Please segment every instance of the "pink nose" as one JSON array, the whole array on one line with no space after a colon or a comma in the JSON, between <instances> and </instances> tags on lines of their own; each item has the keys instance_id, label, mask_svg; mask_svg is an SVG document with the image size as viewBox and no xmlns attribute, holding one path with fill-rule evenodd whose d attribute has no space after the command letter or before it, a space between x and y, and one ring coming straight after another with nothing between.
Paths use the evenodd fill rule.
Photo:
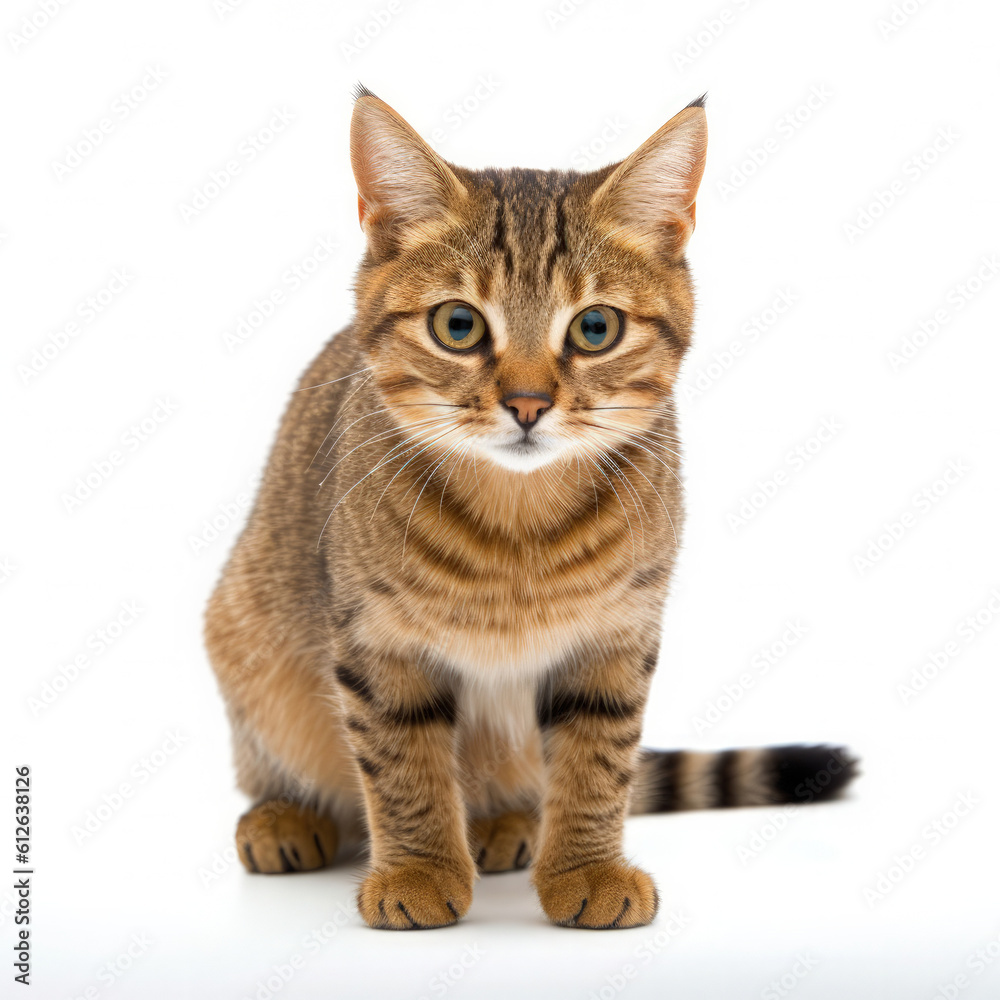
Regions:
<instances>
[{"instance_id":1,"label":"pink nose","mask_svg":"<svg viewBox=\"0 0 1000 1000\"><path fill-rule=\"evenodd\" d=\"M526 394L504 397L503 404L509 408L519 424L527 429L533 426L543 412L552 406L552 398L545 394Z\"/></svg>"}]
</instances>

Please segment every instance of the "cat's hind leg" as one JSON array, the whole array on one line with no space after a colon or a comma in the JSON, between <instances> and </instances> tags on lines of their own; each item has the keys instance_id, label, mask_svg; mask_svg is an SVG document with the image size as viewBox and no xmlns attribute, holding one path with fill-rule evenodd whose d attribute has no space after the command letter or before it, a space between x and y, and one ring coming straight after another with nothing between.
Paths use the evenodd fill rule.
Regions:
<instances>
[{"instance_id":1,"label":"cat's hind leg","mask_svg":"<svg viewBox=\"0 0 1000 1000\"><path fill-rule=\"evenodd\" d=\"M240 860L249 872L271 874L316 870L329 865L334 859L339 841L338 828L332 820L309 806L297 803L286 795L259 803L242 816L237 824L236 845Z\"/></svg>"},{"instance_id":2,"label":"cat's hind leg","mask_svg":"<svg viewBox=\"0 0 1000 1000\"><path fill-rule=\"evenodd\" d=\"M339 719L329 701L329 664L292 629L236 628L226 604L217 602L206 629L212 659L226 703L230 723L237 785L255 805L241 817L237 825L236 848L244 868L254 873L278 873L319 869L333 862L339 845L355 846L365 837L359 783ZM272 633L284 641L266 639Z\"/></svg>"},{"instance_id":3,"label":"cat's hind leg","mask_svg":"<svg viewBox=\"0 0 1000 1000\"><path fill-rule=\"evenodd\" d=\"M480 871L484 873L495 873L526 868L530 862L535 850L539 823L534 814L527 811L511 811L494 817L472 820L469 827L470 848Z\"/></svg>"}]
</instances>

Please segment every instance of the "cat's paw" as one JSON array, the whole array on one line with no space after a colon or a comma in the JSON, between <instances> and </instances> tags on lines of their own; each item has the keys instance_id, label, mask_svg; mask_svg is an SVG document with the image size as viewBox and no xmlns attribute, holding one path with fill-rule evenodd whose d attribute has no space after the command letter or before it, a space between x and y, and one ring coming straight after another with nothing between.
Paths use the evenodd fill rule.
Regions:
<instances>
[{"instance_id":1,"label":"cat's paw","mask_svg":"<svg viewBox=\"0 0 1000 1000\"><path fill-rule=\"evenodd\" d=\"M371 871L361 885L357 899L359 910L369 926L378 929L426 929L446 926L454 923L467 912L472 900L472 872L464 875L452 870L421 861L401 865L385 866Z\"/></svg>"},{"instance_id":2,"label":"cat's paw","mask_svg":"<svg viewBox=\"0 0 1000 1000\"><path fill-rule=\"evenodd\" d=\"M478 867L484 873L493 873L525 868L531 862L538 830L538 821L528 812L510 812L497 817L474 820L470 825L470 845Z\"/></svg>"},{"instance_id":3,"label":"cat's paw","mask_svg":"<svg viewBox=\"0 0 1000 1000\"><path fill-rule=\"evenodd\" d=\"M237 824L236 845L241 862L247 870L254 873L282 873L320 869L331 863L336 853L339 838L336 826L332 821L309 808L279 799L260 803L242 816Z\"/></svg>"},{"instance_id":4,"label":"cat's paw","mask_svg":"<svg viewBox=\"0 0 1000 1000\"><path fill-rule=\"evenodd\" d=\"M538 872L534 878L540 901L546 914L554 923L564 926L595 929L627 928L645 925L652 921L658 909L658 894L653 880L646 872L623 861L591 863L560 873Z\"/></svg>"}]
</instances>

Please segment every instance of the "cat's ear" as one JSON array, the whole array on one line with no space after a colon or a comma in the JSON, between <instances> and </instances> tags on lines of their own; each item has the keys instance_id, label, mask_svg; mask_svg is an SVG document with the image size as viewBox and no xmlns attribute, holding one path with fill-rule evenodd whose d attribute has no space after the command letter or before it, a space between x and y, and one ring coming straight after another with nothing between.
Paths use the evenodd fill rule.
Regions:
<instances>
[{"instance_id":1,"label":"cat's ear","mask_svg":"<svg viewBox=\"0 0 1000 1000\"><path fill-rule=\"evenodd\" d=\"M652 250L676 254L682 251L695 225L695 200L704 169L707 143L707 126L703 98L699 98L672 118L634 152L614 167L591 197L591 206L598 212L609 215L633 239Z\"/></svg>"},{"instance_id":2,"label":"cat's ear","mask_svg":"<svg viewBox=\"0 0 1000 1000\"><path fill-rule=\"evenodd\" d=\"M364 87L358 87L351 125L351 159L358 190L359 219L373 251L377 253L400 241L418 233L422 227L446 216L450 207L466 197L467 191L445 161L433 151L400 115Z\"/></svg>"}]
</instances>

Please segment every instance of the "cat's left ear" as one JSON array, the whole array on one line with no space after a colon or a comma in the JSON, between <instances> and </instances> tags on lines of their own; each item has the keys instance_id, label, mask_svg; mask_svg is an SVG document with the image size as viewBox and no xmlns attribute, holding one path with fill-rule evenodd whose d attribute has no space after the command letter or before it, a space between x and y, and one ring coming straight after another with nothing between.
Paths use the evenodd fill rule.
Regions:
<instances>
[{"instance_id":1,"label":"cat's left ear","mask_svg":"<svg viewBox=\"0 0 1000 1000\"><path fill-rule=\"evenodd\" d=\"M378 254L414 235L433 227L435 222L445 217L451 207L467 197L467 191L448 164L430 148L411 126L388 105L364 88L358 88L351 125L351 161L358 189L359 218L373 252Z\"/></svg>"},{"instance_id":2,"label":"cat's left ear","mask_svg":"<svg viewBox=\"0 0 1000 1000\"><path fill-rule=\"evenodd\" d=\"M695 226L695 200L704 169L707 143L707 124L703 97L693 102L672 118L640 147L614 168L591 197L590 204L598 212L609 215L631 237L654 252L681 253Z\"/></svg>"}]
</instances>

